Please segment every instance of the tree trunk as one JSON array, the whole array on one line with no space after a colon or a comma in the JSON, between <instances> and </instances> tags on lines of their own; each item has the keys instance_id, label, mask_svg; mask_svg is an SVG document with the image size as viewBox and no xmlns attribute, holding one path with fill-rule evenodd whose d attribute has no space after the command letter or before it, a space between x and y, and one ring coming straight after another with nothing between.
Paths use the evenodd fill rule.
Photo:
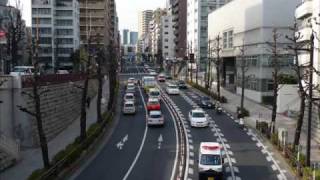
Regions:
<instances>
[{"instance_id":1,"label":"tree trunk","mask_svg":"<svg viewBox=\"0 0 320 180\"><path fill-rule=\"evenodd\" d=\"M274 85L273 90L273 98L274 98L273 100L272 111L271 124L270 129L271 127L271 132L272 134L275 133L275 125L277 113L277 105L278 89L278 73L276 69L273 76Z\"/></svg>"},{"instance_id":2,"label":"tree trunk","mask_svg":"<svg viewBox=\"0 0 320 180\"><path fill-rule=\"evenodd\" d=\"M35 76L34 81L35 81L33 85L33 92L35 103L35 107L36 113L35 111L36 116L37 126L39 138L40 145L42 152L43 163L46 170L50 168L50 162L48 152L48 148L47 141L43 128L41 113L41 108L40 97L38 91L38 77L35 77L38 75L33 75ZM34 74L36 74L35 72Z\"/></svg>"},{"instance_id":3,"label":"tree trunk","mask_svg":"<svg viewBox=\"0 0 320 180\"><path fill-rule=\"evenodd\" d=\"M244 101L245 85L245 71L244 62L241 63L243 63L241 68L242 70L242 76L241 89L242 87L241 92L241 101L240 105L241 115L243 114L244 106ZM244 61L244 59L241 60Z\"/></svg>"},{"instance_id":4,"label":"tree trunk","mask_svg":"<svg viewBox=\"0 0 320 180\"><path fill-rule=\"evenodd\" d=\"M102 92L103 84L103 78L101 74L101 60L99 59L98 62L98 67L97 71L98 79L98 86L97 103L97 122L100 123L102 122L101 109ZM101 57L97 57L99 58L100 58Z\"/></svg>"},{"instance_id":5,"label":"tree trunk","mask_svg":"<svg viewBox=\"0 0 320 180\"><path fill-rule=\"evenodd\" d=\"M89 81L88 72L87 75L85 79L84 84L82 91L82 95L81 108L80 127L80 141L84 141L86 138L86 108L87 98L88 82ZM88 69L86 70L89 71ZM86 67L88 68L88 66Z\"/></svg>"},{"instance_id":6,"label":"tree trunk","mask_svg":"<svg viewBox=\"0 0 320 180\"><path fill-rule=\"evenodd\" d=\"M303 123L304 118L305 106L305 95L301 95L300 101L301 99L300 106L300 111L297 122L295 133L294 140L294 144L293 148L298 147L299 143L300 143L300 139L301 131Z\"/></svg>"},{"instance_id":7,"label":"tree trunk","mask_svg":"<svg viewBox=\"0 0 320 180\"><path fill-rule=\"evenodd\" d=\"M217 72L217 88L218 100L219 102L221 98L220 85L220 60L216 60L218 61L217 64L216 70Z\"/></svg>"}]
</instances>

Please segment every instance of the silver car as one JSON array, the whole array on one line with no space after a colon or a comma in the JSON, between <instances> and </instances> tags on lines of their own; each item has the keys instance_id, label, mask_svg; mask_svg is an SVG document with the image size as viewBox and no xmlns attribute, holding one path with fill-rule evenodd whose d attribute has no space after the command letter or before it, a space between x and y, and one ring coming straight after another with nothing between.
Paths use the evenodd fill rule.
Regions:
<instances>
[{"instance_id":1,"label":"silver car","mask_svg":"<svg viewBox=\"0 0 320 180\"><path fill-rule=\"evenodd\" d=\"M134 114L136 113L136 109L135 105L133 101L126 101L125 103L124 101L123 110L123 114Z\"/></svg>"},{"instance_id":2,"label":"silver car","mask_svg":"<svg viewBox=\"0 0 320 180\"><path fill-rule=\"evenodd\" d=\"M155 125L162 125L163 127L164 123L164 118L161 112L162 111L155 110L154 111L150 111L147 117L147 122L148 126Z\"/></svg>"},{"instance_id":3,"label":"silver car","mask_svg":"<svg viewBox=\"0 0 320 180\"><path fill-rule=\"evenodd\" d=\"M135 85L133 83L129 83L127 86L126 91L126 93L135 93Z\"/></svg>"},{"instance_id":4,"label":"silver car","mask_svg":"<svg viewBox=\"0 0 320 180\"><path fill-rule=\"evenodd\" d=\"M124 97L124 102L131 101L135 103L135 97L133 93L126 93Z\"/></svg>"}]
</instances>

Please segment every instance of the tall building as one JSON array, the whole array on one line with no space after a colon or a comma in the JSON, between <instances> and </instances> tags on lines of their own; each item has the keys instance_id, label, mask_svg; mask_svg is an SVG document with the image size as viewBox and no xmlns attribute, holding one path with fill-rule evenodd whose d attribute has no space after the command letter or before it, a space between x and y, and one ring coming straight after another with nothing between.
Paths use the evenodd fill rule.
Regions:
<instances>
[{"instance_id":1,"label":"tall building","mask_svg":"<svg viewBox=\"0 0 320 180\"><path fill-rule=\"evenodd\" d=\"M138 40L138 32L130 31L129 42L130 45L136 45Z\"/></svg>"},{"instance_id":2,"label":"tall building","mask_svg":"<svg viewBox=\"0 0 320 180\"><path fill-rule=\"evenodd\" d=\"M146 10L139 12L138 19L138 37L139 39L143 37L143 35L145 35L148 31L149 22L152 20L153 15L153 11L151 10Z\"/></svg>"},{"instance_id":3,"label":"tall building","mask_svg":"<svg viewBox=\"0 0 320 180\"><path fill-rule=\"evenodd\" d=\"M88 42L88 37L91 37L96 38L98 34L100 39L101 39L99 43L102 44L104 43L103 38L104 40L105 32L105 27L106 21L107 19L105 15L106 7L108 1L106 0L79 0L80 6L80 28L81 44L82 46L86 46ZM92 41L91 44L93 45L98 41Z\"/></svg>"},{"instance_id":4,"label":"tall building","mask_svg":"<svg viewBox=\"0 0 320 180\"><path fill-rule=\"evenodd\" d=\"M70 60L70 54L79 48L80 43L79 12L79 7L78 0L58 0L54 1L42 0L32 0L32 34L35 39L38 31L39 39L39 56L40 64L49 69L57 69L63 67L68 68L66 67L72 68L72 63Z\"/></svg>"},{"instance_id":5,"label":"tall building","mask_svg":"<svg viewBox=\"0 0 320 180\"><path fill-rule=\"evenodd\" d=\"M186 56L187 50L187 4L187 0L177 0L171 5L172 7L173 16L174 32L175 54L175 57L179 58L183 58Z\"/></svg>"},{"instance_id":6,"label":"tall building","mask_svg":"<svg viewBox=\"0 0 320 180\"><path fill-rule=\"evenodd\" d=\"M6 6L8 2L8 0L0 0L0 5L2 6Z\"/></svg>"},{"instance_id":7,"label":"tall building","mask_svg":"<svg viewBox=\"0 0 320 180\"><path fill-rule=\"evenodd\" d=\"M161 26L162 32L161 30L162 36L161 34L162 50L162 57L165 59L171 59L171 60L175 58L175 48L174 37L173 20L173 16L170 14L168 14L161 17Z\"/></svg>"},{"instance_id":8,"label":"tall building","mask_svg":"<svg viewBox=\"0 0 320 180\"><path fill-rule=\"evenodd\" d=\"M301 37L298 41L305 44L309 46L310 42L310 38L313 31L315 35L313 55L314 55L313 60L314 67L318 72L320 69L320 53L319 49L320 47L320 43L317 39L320 35L320 26L316 23L320 23L320 16L319 18L320 10L320 0L303 0L297 7L295 12L295 16L298 21L299 28L299 32ZM320 143L320 120L318 115L319 109L317 105L314 105L312 111L311 134L313 139ZM309 64L310 58L310 52L306 52L300 51L299 57L299 63L304 64ZM320 85L320 78L318 74L314 73L313 78L313 85ZM307 131L308 120L307 116L309 113L305 112L303 131ZM302 71L306 72L308 71L308 67ZM315 96L319 93L315 92Z\"/></svg>"},{"instance_id":9,"label":"tall building","mask_svg":"<svg viewBox=\"0 0 320 180\"><path fill-rule=\"evenodd\" d=\"M213 11L222 6L226 3L226 0L216 0L200 1L188 0L187 3L187 45L190 52L194 53L196 61L200 68L200 71L204 71L206 67L207 50L208 42L208 14Z\"/></svg>"},{"instance_id":10,"label":"tall building","mask_svg":"<svg viewBox=\"0 0 320 180\"><path fill-rule=\"evenodd\" d=\"M245 49L245 60L248 67L246 74L248 78L245 83L245 96L248 98L260 103L266 103L272 100L273 81L272 76L273 69L272 64L272 59L273 55L270 50L270 46L267 42L272 42L273 29L278 29L278 33L283 34L278 41L279 49L283 48L287 48L288 42L284 35L291 35L292 33L289 27L293 25L294 19L294 12L299 0L233 0L233 1L214 11L209 14L208 23L208 35L212 41L220 35L220 48L222 49L220 55L222 62L220 73L221 83L225 88L241 93L241 71L240 67L242 58L238 57L240 53L238 47L244 45ZM293 56L285 52L281 52L280 57L281 69L280 73L287 74L293 73L290 66L293 62ZM212 68L213 74L216 74L215 68ZM218 42L214 41L211 45L212 46ZM215 53L210 54L215 58Z\"/></svg>"},{"instance_id":11,"label":"tall building","mask_svg":"<svg viewBox=\"0 0 320 180\"><path fill-rule=\"evenodd\" d=\"M122 45L128 45L129 43L129 37L130 39L129 35L130 37L129 30L127 29L123 29L122 32L122 38L121 36L122 40L122 43L121 41Z\"/></svg>"}]
</instances>

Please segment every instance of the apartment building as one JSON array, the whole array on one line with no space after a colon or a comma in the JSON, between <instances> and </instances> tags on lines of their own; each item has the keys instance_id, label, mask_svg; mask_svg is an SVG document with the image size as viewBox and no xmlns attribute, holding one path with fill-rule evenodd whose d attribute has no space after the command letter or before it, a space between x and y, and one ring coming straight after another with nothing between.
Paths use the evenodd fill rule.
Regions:
<instances>
[{"instance_id":1,"label":"apartment building","mask_svg":"<svg viewBox=\"0 0 320 180\"><path fill-rule=\"evenodd\" d=\"M139 39L142 38L145 33L147 33L149 27L149 23L152 19L153 15L153 11L151 10L146 10L139 12L138 19L138 35Z\"/></svg>"},{"instance_id":2,"label":"apartment building","mask_svg":"<svg viewBox=\"0 0 320 180\"><path fill-rule=\"evenodd\" d=\"M239 46L245 45L245 59L249 68L246 74L249 77L245 85L245 96L257 102L264 102L272 100L272 94L273 85L272 74L273 70L272 65L272 56L269 45L265 42L272 42L272 33L275 28L279 34L282 34L278 40L279 45L279 49L282 49L281 54L281 73L293 73L289 67L293 62L293 56L284 51L289 42L285 37L286 34L291 35L292 33L289 28L294 22L294 12L299 0L234 0L215 11L209 14L208 23L208 36L211 40L220 35L220 41L222 64L221 72L222 76L222 85L231 90L236 90L237 93L241 94L241 72L240 70L241 58L239 58Z\"/></svg>"},{"instance_id":3,"label":"apartment building","mask_svg":"<svg viewBox=\"0 0 320 180\"><path fill-rule=\"evenodd\" d=\"M209 0L205 1L197 0L187 0L187 45L190 52L194 53L196 61L200 70L200 71L204 71L206 67L207 52L208 42L208 14L222 6L226 3L230 1L224 0Z\"/></svg>"},{"instance_id":4,"label":"apartment building","mask_svg":"<svg viewBox=\"0 0 320 180\"><path fill-rule=\"evenodd\" d=\"M172 20L174 28L174 34L175 52L175 57L179 58L181 59L185 57L187 52L187 4L187 0L175 0L172 4L172 16L173 16Z\"/></svg>"},{"instance_id":5,"label":"apartment building","mask_svg":"<svg viewBox=\"0 0 320 180\"><path fill-rule=\"evenodd\" d=\"M105 32L105 22L107 19L105 15L106 6L108 1L106 0L79 0L80 6L80 27L81 45L85 47L86 45L87 47L88 40L89 37L94 38L96 38L99 34L100 42L98 43L102 44L104 43L103 38L104 40ZM92 41L91 44L95 45L97 41Z\"/></svg>"},{"instance_id":6,"label":"apartment building","mask_svg":"<svg viewBox=\"0 0 320 180\"><path fill-rule=\"evenodd\" d=\"M38 33L39 51L39 55L40 65L44 66L45 69L50 69L54 70L60 68L72 68L72 63L70 60L70 54L79 48L80 42L79 5L78 0L32 0L32 34L35 39Z\"/></svg>"},{"instance_id":7,"label":"apartment building","mask_svg":"<svg viewBox=\"0 0 320 180\"><path fill-rule=\"evenodd\" d=\"M175 53L174 30L173 26L174 22L173 21L173 16L170 14L168 14L161 17L161 25L162 33L161 37L162 47L162 57L165 59L174 59L175 57Z\"/></svg>"}]
</instances>

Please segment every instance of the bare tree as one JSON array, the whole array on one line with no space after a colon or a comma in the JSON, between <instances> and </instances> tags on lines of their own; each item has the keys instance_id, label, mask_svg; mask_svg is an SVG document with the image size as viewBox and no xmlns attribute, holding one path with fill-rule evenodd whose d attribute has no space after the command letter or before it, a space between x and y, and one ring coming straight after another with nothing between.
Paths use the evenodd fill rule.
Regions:
<instances>
[{"instance_id":1,"label":"bare tree","mask_svg":"<svg viewBox=\"0 0 320 180\"><path fill-rule=\"evenodd\" d=\"M211 85L210 83L211 77L211 54L212 56L211 51L212 53L211 45L212 41L209 37L208 44L208 53L207 62L208 64L207 69L206 79L205 81L206 83L205 86L207 90Z\"/></svg>"},{"instance_id":2,"label":"bare tree","mask_svg":"<svg viewBox=\"0 0 320 180\"><path fill-rule=\"evenodd\" d=\"M102 96L103 80L102 67L103 63L105 59L105 54L103 50L100 46L100 38L101 40L100 34L97 34L97 55L96 59L97 67L97 72L98 86L97 103L97 122L100 123L102 122L101 103L102 99Z\"/></svg>"},{"instance_id":3,"label":"bare tree","mask_svg":"<svg viewBox=\"0 0 320 180\"><path fill-rule=\"evenodd\" d=\"M273 94L272 111L270 129L270 133L272 133L272 135L275 131L275 127L277 112L277 100L279 88L279 76L280 66L279 62L280 58L280 50L279 43L280 35L277 30L278 29L273 29L272 34L272 42L267 42L268 46L269 44L271 55L271 65L273 70L272 74L273 84Z\"/></svg>"},{"instance_id":4,"label":"bare tree","mask_svg":"<svg viewBox=\"0 0 320 180\"><path fill-rule=\"evenodd\" d=\"M113 47L113 42L111 41L108 46L108 52L109 58L107 63L109 68L108 68L109 86L109 96L108 109L109 111L112 110L115 99L116 88L117 82L117 68L118 70L117 63L117 58L115 52L115 47Z\"/></svg>"},{"instance_id":5,"label":"bare tree","mask_svg":"<svg viewBox=\"0 0 320 180\"><path fill-rule=\"evenodd\" d=\"M44 94L48 92L48 90L41 90L40 75L40 71L38 55L39 43L39 29L37 25L37 33L36 42L32 49L32 63L34 68L34 72L32 73L32 77L29 78L29 82L31 83L32 87L32 93L26 92L22 92L22 94L27 96L33 100L34 104L34 111L29 109L25 107L19 106L18 107L21 111L26 113L35 118L37 123L37 127L40 145L42 152L43 164L46 169L50 168L50 162L48 154L48 148L47 141L43 127L42 121L42 117L43 113L41 111L41 96L46 95Z\"/></svg>"},{"instance_id":6,"label":"bare tree","mask_svg":"<svg viewBox=\"0 0 320 180\"><path fill-rule=\"evenodd\" d=\"M215 37L213 47L213 51L215 55L213 62L214 62L216 68L217 82L217 91L218 99L220 102L221 98L221 94L220 89L221 85L220 81L221 65L221 59L220 54L222 50L221 41L221 36L219 35Z\"/></svg>"},{"instance_id":7,"label":"bare tree","mask_svg":"<svg viewBox=\"0 0 320 180\"><path fill-rule=\"evenodd\" d=\"M12 8L11 7L8 13L8 20L9 18L6 36L7 42L7 53L10 58L11 58L10 65L12 67L8 67L6 68L7 74L10 70L9 68L15 67L14 66L18 65L19 53L18 55L20 48L21 44L21 40L22 42L25 31L24 32L25 28L22 18L21 5L20 0L16 0L16 8L18 9Z\"/></svg>"},{"instance_id":8,"label":"bare tree","mask_svg":"<svg viewBox=\"0 0 320 180\"><path fill-rule=\"evenodd\" d=\"M293 145L292 148L294 149L299 146L300 141L300 137L303 123L305 111L307 92L306 94L305 88L302 83L304 81L304 77L305 75L303 71L306 65L302 64L301 63L299 59L299 52L302 51L309 51L310 53L310 49L306 49L306 44L304 43L299 42L299 41L302 37L301 33L298 32L298 26L296 21L295 20L293 27L290 28L291 32L292 30L292 35L290 36L286 36L286 40L287 38L291 43L288 47L289 50L293 51L293 53L295 57L295 62L293 66L292 67L295 72L297 78L299 91L300 101L300 107L299 114L296 127Z\"/></svg>"},{"instance_id":9,"label":"bare tree","mask_svg":"<svg viewBox=\"0 0 320 180\"><path fill-rule=\"evenodd\" d=\"M246 73L249 69L248 64L246 62L245 53L246 49L245 46L244 41L243 39L242 45L239 47L238 48L240 52L240 54L239 56L241 60L240 66L241 74L241 99L240 106L241 116L243 115L244 111L244 99L245 87L245 83L248 78L246 77Z\"/></svg>"}]
</instances>

